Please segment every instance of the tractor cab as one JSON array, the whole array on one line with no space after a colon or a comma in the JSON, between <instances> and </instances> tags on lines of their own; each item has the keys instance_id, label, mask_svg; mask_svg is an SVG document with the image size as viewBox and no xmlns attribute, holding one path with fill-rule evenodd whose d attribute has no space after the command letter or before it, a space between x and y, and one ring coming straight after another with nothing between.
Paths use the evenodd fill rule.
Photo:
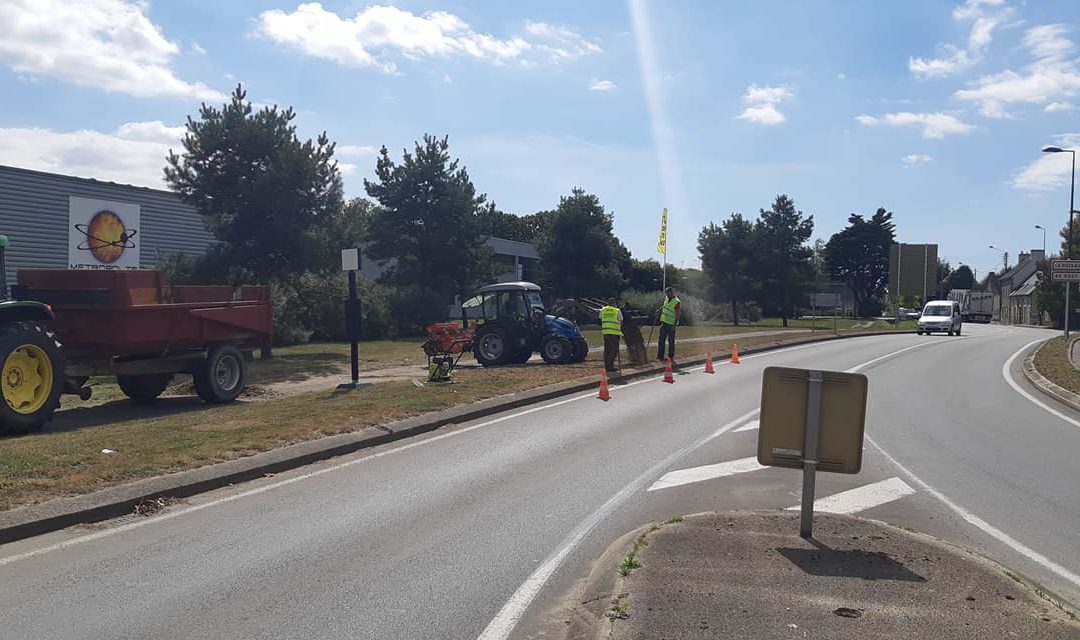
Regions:
<instances>
[{"instance_id":1,"label":"tractor cab","mask_svg":"<svg viewBox=\"0 0 1080 640\"><path fill-rule=\"evenodd\" d=\"M556 364L583 361L587 355L588 347L576 324L569 320L546 314L538 285L526 282L510 282L490 285L481 288L477 295L465 301L461 307L461 319L465 328L471 320L478 324L473 347L474 356L484 366L525 362L538 350L545 362Z\"/></svg>"}]
</instances>

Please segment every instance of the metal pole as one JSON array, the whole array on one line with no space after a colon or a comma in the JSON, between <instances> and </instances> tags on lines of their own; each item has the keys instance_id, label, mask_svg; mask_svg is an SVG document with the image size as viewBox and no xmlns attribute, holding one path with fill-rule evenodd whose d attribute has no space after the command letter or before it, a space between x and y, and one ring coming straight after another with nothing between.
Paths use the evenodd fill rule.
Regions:
<instances>
[{"instance_id":1,"label":"metal pole","mask_svg":"<svg viewBox=\"0 0 1080 640\"><path fill-rule=\"evenodd\" d=\"M1067 254L1070 261L1073 257L1073 216L1074 204L1075 182L1075 159L1076 155L1074 150L1070 150L1072 157L1071 179L1070 190L1070 207ZM1070 303L1071 282L1066 281L1065 314L1064 334L1066 339L1070 336L1070 330L1071 302Z\"/></svg>"},{"instance_id":2,"label":"metal pole","mask_svg":"<svg viewBox=\"0 0 1080 640\"><path fill-rule=\"evenodd\" d=\"M800 529L800 536L805 539L812 539L813 511L815 489L818 443L820 424L820 412L823 376L823 372L811 369L808 373L808 389L806 426L803 449L803 480L801 504Z\"/></svg>"},{"instance_id":3,"label":"metal pole","mask_svg":"<svg viewBox=\"0 0 1080 640\"><path fill-rule=\"evenodd\" d=\"M352 383L355 387L359 385L359 360L358 335L354 335L350 345L351 357L351 373ZM355 306L358 299L356 272L351 269L348 273L349 294L349 298L352 303L357 314L359 313L359 309Z\"/></svg>"}]
</instances>

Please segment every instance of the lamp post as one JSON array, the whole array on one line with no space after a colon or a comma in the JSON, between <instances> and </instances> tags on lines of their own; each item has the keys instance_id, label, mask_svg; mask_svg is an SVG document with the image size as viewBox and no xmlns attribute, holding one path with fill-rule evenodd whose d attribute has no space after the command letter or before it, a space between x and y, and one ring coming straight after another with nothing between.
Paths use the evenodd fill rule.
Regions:
<instances>
[{"instance_id":1,"label":"lamp post","mask_svg":"<svg viewBox=\"0 0 1080 640\"><path fill-rule=\"evenodd\" d=\"M1046 249L1046 229L1041 225L1034 225L1034 228L1042 231L1043 243L1042 241L1043 259L1047 258L1046 257L1045 253Z\"/></svg>"},{"instance_id":2,"label":"lamp post","mask_svg":"<svg viewBox=\"0 0 1080 640\"><path fill-rule=\"evenodd\" d=\"M996 247L993 245L988 245L989 248L997 251L1003 254L1003 272L1008 269L1008 252Z\"/></svg>"},{"instance_id":3,"label":"lamp post","mask_svg":"<svg viewBox=\"0 0 1080 640\"><path fill-rule=\"evenodd\" d=\"M1072 154L1070 191L1069 220L1069 224L1067 238L1067 259L1072 259L1073 241L1073 215L1075 211L1074 201L1075 189L1075 161L1076 155L1075 150L1069 149L1064 149L1054 146L1047 146L1041 150L1045 153L1062 153L1067 152ZM1070 332L1070 323L1071 307L1070 300L1071 284L1066 281L1064 334L1067 339Z\"/></svg>"}]
</instances>

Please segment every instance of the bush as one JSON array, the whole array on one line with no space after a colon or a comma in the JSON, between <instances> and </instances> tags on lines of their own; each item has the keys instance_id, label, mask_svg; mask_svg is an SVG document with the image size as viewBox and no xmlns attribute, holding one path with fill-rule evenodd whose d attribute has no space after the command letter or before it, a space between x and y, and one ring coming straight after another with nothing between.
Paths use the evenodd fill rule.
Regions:
<instances>
[{"instance_id":1,"label":"bush","mask_svg":"<svg viewBox=\"0 0 1080 640\"><path fill-rule=\"evenodd\" d=\"M339 272L328 274L307 273L287 282L277 282L271 285L272 297L274 308L275 342L280 345L304 343L312 340L329 341L346 341L344 309L348 294L347 275ZM358 295L361 301L362 322L361 327L361 337L366 340L380 339L390 336L391 330L386 289L359 275L358 280Z\"/></svg>"},{"instance_id":2,"label":"bush","mask_svg":"<svg viewBox=\"0 0 1080 640\"><path fill-rule=\"evenodd\" d=\"M723 309L691 294L677 294L682 304L681 325L691 325L713 320L721 319ZM644 292L631 290L623 293L622 299L632 306L649 312L652 318L662 303L663 295L658 292Z\"/></svg>"}]
</instances>

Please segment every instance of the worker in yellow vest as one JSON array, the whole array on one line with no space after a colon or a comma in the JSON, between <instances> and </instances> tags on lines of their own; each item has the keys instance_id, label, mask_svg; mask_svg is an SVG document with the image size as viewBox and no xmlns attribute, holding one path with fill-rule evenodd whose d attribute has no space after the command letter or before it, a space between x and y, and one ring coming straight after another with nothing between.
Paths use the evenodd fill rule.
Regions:
<instances>
[{"instance_id":1,"label":"worker in yellow vest","mask_svg":"<svg viewBox=\"0 0 1080 640\"><path fill-rule=\"evenodd\" d=\"M669 356L674 363L675 353L675 338L676 328L681 318L681 300L675 296L673 287L668 286L665 290L665 298L660 309L660 328L657 360L663 361ZM667 353L665 358L665 339L667 343Z\"/></svg>"},{"instance_id":2,"label":"worker in yellow vest","mask_svg":"<svg viewBox=\"0 0 1080 640\"><path fill-rule=\"evenodd\" d=\"M623 318L622 311L617 307L615 299L609 299L607 304L601 308L599 315L604 346L604 356L605 370L614 371L614 364L619 352Z\"/></svg>"}]
</instances>

